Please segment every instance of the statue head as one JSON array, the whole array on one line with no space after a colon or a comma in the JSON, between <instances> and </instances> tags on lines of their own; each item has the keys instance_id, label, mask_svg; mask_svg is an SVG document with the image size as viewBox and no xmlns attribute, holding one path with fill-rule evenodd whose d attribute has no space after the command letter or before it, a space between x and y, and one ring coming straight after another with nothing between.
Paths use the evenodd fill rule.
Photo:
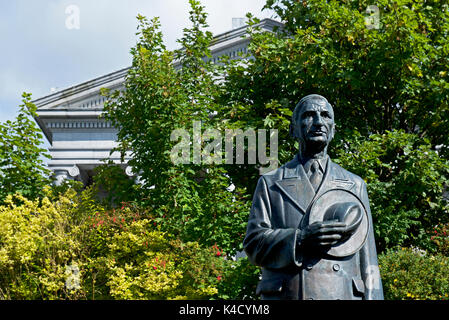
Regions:
<instances>
[{"instance_id":1,"label":"statue head","mask_svg":"<svg viewBox=\"0 0 449 320\"><path fill-rule=\"evenodd\" d=\"M290 135L300 142L300 148L304 151L315 153L326 151L327 147L334 136L335 131L334 114L331 104L322 96L315 94L311 94L301 99L294 110L290 127Z\"/></svg>"}]
</instances>

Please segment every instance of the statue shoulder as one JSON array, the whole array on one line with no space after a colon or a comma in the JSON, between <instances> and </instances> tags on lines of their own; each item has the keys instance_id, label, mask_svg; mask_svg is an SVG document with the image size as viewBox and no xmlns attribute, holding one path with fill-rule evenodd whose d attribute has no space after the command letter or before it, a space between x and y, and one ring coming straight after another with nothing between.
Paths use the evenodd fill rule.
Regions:
<instances>
[{"instance_id":1,"label":"statue shoulder","mask_svg":"<svg viewBox=\"0 0 449 320\"><path fill-rule=\"evenodd\" d=\"M283 165L283 166L263 174L259 179L259 180L263 179L269 185L273 184L274 182L282 179L285 165Z\"/></svg>"},{"instance_id":2,"label":"statue shoulder","mask_svg":"<svg viewBox=\"0 0 449 320\"><path fill-rule=\"evenodd\" d=\"M329 162L333 168L334 172L337 172L339 176L344 179L351 181L355 183L359 186L361 186L365 185L365 181L359 176L345 169L338 164L332 161Z\"/></svg>"},{"instance_id":3,"label":"statue shoulder","mask_svg":"<svg viewBox=\"0 0 449 320\"><path fill-rule=\"evenodd\" d=\"M286 172L286 170L290 173L293 171L295 171L298 164L296 157L295 158L276 169L268 172L262 175L260 179L263 179L269 186L274 184L276 181L283 180L285 176Z\"/></svg>"}]
</instances>

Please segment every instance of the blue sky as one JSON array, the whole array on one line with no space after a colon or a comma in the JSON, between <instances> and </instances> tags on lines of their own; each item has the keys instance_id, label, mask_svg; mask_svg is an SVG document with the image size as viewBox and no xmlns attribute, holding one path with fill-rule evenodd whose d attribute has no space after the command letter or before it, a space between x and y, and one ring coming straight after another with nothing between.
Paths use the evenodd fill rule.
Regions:
<instances>
[{"instance_id":1,"label":"blue sky","mask_svg":"<svg viewBox=\"0 0 449 320\"><path fill-rule=\"evenodd\" d=\"M139 13L150 18L156 16L160 17L165 41L169 49L177 48L176 40L182 35L182 29L188 26L188 0L40 0L36 1L24 0L0 0L0 123L14 118L21 100L21 95L24 91L32 93L34 99L47 95L51 92L51 88L63 89L131 65L129 50L134 44L137 21L135 17ZM209 15L210 31L216 34L230 30L232 26L232 18L244 17L248 11L260 18L271 17L271 13L261 10L266 0L201 0ZM79 8L79 29L67 29L67 21L71 16L65 11L71 4Z\"/></svg>"}]
</instances>

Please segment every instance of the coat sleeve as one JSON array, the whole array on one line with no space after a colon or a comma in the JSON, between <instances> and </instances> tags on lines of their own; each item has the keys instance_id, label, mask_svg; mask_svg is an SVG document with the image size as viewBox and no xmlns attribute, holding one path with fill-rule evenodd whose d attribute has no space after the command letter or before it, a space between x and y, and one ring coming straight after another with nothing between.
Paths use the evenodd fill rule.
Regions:
<instances>
[{"instance_id":1,"label":"coat sleeve","mask_svg":"<svg viewBox=\"0 0 449 320\"><path fill-rule=\"evenodd\" d=\"M382 283L378 264L377 253L375 242L372 217L370 209L368 196L365 182L362 182L361 195L361 199L365 206L368 214L369 224L368 236L365 244L360 251L360 262L361 272L365 285L365 300L384 300Z\"/></svg>"},{"instance_id":2,"label":"coat sleeve","mask_svg":"<svg viewBox=\"0 0 449 320\"><path fill-rule=\"evenodd\" d=\"M246 253L251 263L266 268L279 269L293 265L300 266L301 264L297 256L296 242L298 230L293 228L285 228L287 229L275 228L272 225L272 214L284 214L280 212L272 213L269 193L265 179L262 175L259 179L254 195L247 228L247 232L243 244Z\"/></svg>"}]
</instances>

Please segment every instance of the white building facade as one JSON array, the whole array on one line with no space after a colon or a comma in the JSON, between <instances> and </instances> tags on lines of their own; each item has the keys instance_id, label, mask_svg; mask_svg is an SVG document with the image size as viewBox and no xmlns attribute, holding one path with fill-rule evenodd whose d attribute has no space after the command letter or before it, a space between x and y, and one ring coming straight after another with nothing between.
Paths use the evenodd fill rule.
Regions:
<instances>
[{"instance_id":1,"label":"white building facade","mask_svg":"<svg viewBox=\"0 0 449 320\"><path fill-rule=\"evenodd\" d=\"M33 101L37 108L37 122L50 144L49 151L51 158L47 166L54 172L55 184L59 184L66 179L82 181L86 185L90 183L94 173L94 168L104 163L103 159L108 159L121 166L129 176L133 176L132 168L128 167L127 163L130 158L130 154L126 155L122 164L119 152L110 153L113 148L117 146L117 129L101 117L106 98L100 95L100 89L105 88L112 90L123 90L125 78L129 67L97 78L51 94ZM239 53L246 53L250 40L247 35L246 26L244 26L219 35L215 37L210 48L212 55L212 59L215 63L222 55L227 55L232 59L239 59ZM283 27L281 23L271 19L264 19L259 24L262 31L272 31L276 27Z\"/></svg>"}]
</instances>

